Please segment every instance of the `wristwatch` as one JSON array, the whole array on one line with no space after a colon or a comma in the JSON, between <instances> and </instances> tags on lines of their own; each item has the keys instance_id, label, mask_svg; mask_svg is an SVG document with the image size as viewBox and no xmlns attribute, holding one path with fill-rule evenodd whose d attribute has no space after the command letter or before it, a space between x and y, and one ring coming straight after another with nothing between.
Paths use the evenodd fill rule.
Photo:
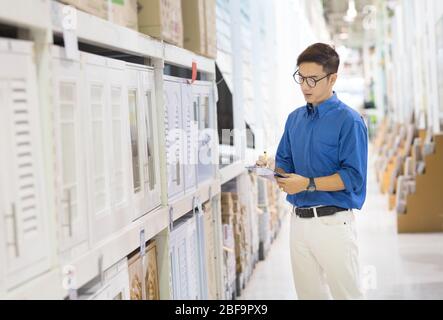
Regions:
<instances>
[{"instance_id":1,"label":"wristwatch","mask_svg":"<svg viewBox=\"0 0 443 320\"><path fill-rule=\"evenodd\" d=\"M308 184L307 190L308 192L312 192L316 191L316 186L314 178L309 178L309 186Z\"/></svg>"}]
</instances>

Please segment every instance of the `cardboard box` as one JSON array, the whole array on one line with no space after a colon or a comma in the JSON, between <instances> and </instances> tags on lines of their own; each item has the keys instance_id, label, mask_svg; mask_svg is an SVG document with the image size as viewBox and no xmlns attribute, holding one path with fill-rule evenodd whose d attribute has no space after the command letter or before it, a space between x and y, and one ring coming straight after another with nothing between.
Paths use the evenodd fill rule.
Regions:
<instances>
[{"instance_id":1,"label":"cardboard box","mask_svg":"<svg viewBox=\"0 0 443 320\"><path fill-rule=\"evenodd\" d=\"M187 49L202 55L204 55L206 51L207 46L206 42L207 36L206 37L205 16L205 0L182 0L182 6L184 34L184 47Z\"/></svg>"},{"instance_id":2,"label":"cardboard box","mask_svg":"<svg viewBox=\"0 0 443 320\"><path fill-rule=\"evenodd\" d=\"M60 0L58 1L67 5L70 5L80 10L104 19L108 19L108 15L109 5L108 0Z\"/></svg>"},{"instance_id":3,"label":"cardboard box","mask_svg":"<svg viewBox=\"0 0 443 320\"><path fill-rule=\"evenodd\" d=\"M156 245L155 240L152 240L147 246L145 250L145 257L141 256L139 251L135 252L128 260L128 264L130 295L130 300L160 300L159 292Z\"/></svg>"},{"instance_id":4,"label":"cardboard box","mask_svg":"<svg viewBox=\"0 0 443 320\"><path fill-rule=\"evenodd\" d=\"M221 201L222 205L224 203L232 203L232 193L230 192L222 192L221 195Z\"/></svg>"},{"instance_id":5,"label":"cardboard box","mask_svg":"<svg viewBox=\"0 0 443 320\"><path fill-rule=\"evenodd\" d=\"M138 7L137 0L109 0L110 4L109 5L109 21L134 30L138 30Z\"/></svg>"},{"instance_id":6,"label":"cardboard box","mask_svg":"<svg viewBox=\"0 0 443 320\"><path fill-rule=\"evenodd\" d=\"M221 206L222 213L233 215L233 206L231 202L231 204L229 203L222 203Z\"/></svg>"},{"instance_id":7,"label":"cardboard box","mask_svg":"<svg viewBox=\"0 0 443 320\"><path fill-rule=\"evenodd\" d=\"M144 300L143 283L143 272L142 265L139 254L135 254L135 255L129 258L128 263L129 281L130 281L129 285L130 289L130 300Z\"/></svg>"},{"instance_id":8,"label":"cardboard box","mask_svg":"<svg viewBox=\"0 0 443 320\"><path fill-rule=\"evenodd\" d=\"M149 244L146 249L145 276L144 283L145 281L145 290L146 300L160 300L159 289L158 273L157 262L157 254L156 243L153 239Z\"/></svg>"},{"instance_id":9,"label":"cardboard box","mask_svg":"<svg viewBox=\"0 0 443 320\"><path fill-rule=\"evenodd\" d=\"M208 300L213 300L217 299L217 280L216 259L215 229L214 220L214 213L212 209L211 202L209 201L203 204L204 218L204 236L205 242L204 246L205 254L205 264L207 277L208 291Z\"/></svg>"},{"instance_id":10,"label":"cardboard box","mask_svg":"<svg viewBox=\"0 0 443 320\"><path fill-rule=\"evenodd\" d=\"M406 202L406 213L397 215L398 233L412 233L439 232L443 232L443 197L441 196L443 185L443 134L439 133L434 136L435 152L425 157L426 169L425 173L416 176L416 192L407 195Z\"/></svg>"},{"instance_id":11,"label":"cardboard box","mask_svg":"<svg viewBox=\"0 0 443 320\"><path fill-rule=\"evenodd\" d=\"M222 192L221 195L221 201L222 211L226 210L227 211L233 211L234 207L234 203L232 197L232 193L228 192Z\"/></svg>"},{"instance_id":12,"label":"cardboard box","mask_svg":"<svg viewBox=\"0 0 443 320\"><path fill-rule=\"evenodd\" d=\"M225 224L229 225L233 225L233 220L232 216L224 215L222 215L222 223Z\"/></svg>"},{"instance_id":13,"label":"cardboard box","mask_svg":"<svg viewBox=\"0 0 443 320\"><path fill-rule=\"evenodd\" d=\"M184 47L198 54L206 56L215 59L217 51L216 37L217 39L216 30L216 0L182 0L184 40Z\"/></svg>"},{"instance_id":14,"label":"cardboard box","mask_svg":"<svg viewBox=\"0 0 443 320\"><path fill-rule=\"evenodd\" d=\"M217 22L216 13L216 0L205 0L206 24L206 32L207 38L206 45L207 43L206 56L215 59L217 58L217 35L216 20Z\"/></svg>"},{"instance_id":15,"label":"cardboard box","mask_svg":"<svg viewBox=\"0 0 443 320\"><path fill-rule=\"evenodd\" d=\"M139 0L139 8L138 17L139 31L177 46L183 47L183 25L181 5L181 0Z\"/></svg>"}]
</instances>

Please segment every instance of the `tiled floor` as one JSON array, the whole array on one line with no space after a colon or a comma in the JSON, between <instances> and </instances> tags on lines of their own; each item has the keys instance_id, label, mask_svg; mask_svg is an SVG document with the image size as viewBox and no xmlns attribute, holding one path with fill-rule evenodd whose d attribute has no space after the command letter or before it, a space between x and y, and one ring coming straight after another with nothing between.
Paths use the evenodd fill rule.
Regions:
<instances>
[{"instance_id":1,"label":"tiled floor","mask_svg":"<svg viewBox=\"0 0 443 320\"><path fill-rule=\"evenodd\" d=\"M366 289L366 295L368 299L443 299L443 233L433 234L404 234L398 235L396 231L396 217L394 213L388 211L386 196L379 193L377 184L370 164L367 199L363 210L357 213L357 223L359 235L360 257L363 284ZM281 232L273 244L266 260L257 264L255 271L239 299L296 299L296 294L292 279L289 251L289 216L284 220Z\"/></svg>"}]
</instances>

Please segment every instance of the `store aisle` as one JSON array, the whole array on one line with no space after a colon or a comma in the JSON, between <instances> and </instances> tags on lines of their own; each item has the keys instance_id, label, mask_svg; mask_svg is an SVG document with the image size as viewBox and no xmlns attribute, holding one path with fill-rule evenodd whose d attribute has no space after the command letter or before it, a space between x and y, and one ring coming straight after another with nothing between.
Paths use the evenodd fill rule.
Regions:
<instances>
[{"instance_id":1,"label":"store aisle","mask_svg":"<svg viewBox=\"0 0 443 320\"><path fill-rule=\"evenodd\" d=\"M431 234L397 234L395 214L388 210L388 202L386 196L379 193L373 170L372 160L370 162L369 169L367 201L362 211L357 212L357 224L360 248L361 274L363 285L368 299L443 299L443 233ZM266 260L258 263L249 283L239 299L296 299L296 295L292 280L289 252L289 215L283 220L282 230L272 246Z\"/></svg>"},{"instance_id":2,"label":"store aisle","mask_svg":"<svg viewBox=\"0 0 443 320\"><path fill-rule=\"evenodd\" d=\"M288 239L289 235L289 214L282 219L282 226L279 234L271 246L266 259L257 264L249 282L239 299L252 300L264 299L265 300L283 300L296 299L296 294L292 279L292 275L289 252L289 243Z\"/></svg>"}]
</instances>

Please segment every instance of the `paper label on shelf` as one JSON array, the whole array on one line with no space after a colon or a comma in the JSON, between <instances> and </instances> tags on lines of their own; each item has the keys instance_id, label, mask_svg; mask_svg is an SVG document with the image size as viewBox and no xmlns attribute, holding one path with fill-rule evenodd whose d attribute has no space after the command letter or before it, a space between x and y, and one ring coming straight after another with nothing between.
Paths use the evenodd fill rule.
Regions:
<instances>
[{"instance_id":1,"label":"paper label on shelf","mask_svg":"<svg viewBox=\"0 0 443 320\"><path fill-rule=\"evenodd\" d=\"M145 233L145 229L142 229L140 232L140 253L142 257L145 255L146 247Z\"/></svg>"},{"instance_id":2,"label":"paper label on shelf","mask_svg":"<svg viewBox=\"0 0 443 320\"><path fill-rule=\"evenodd\" d=\"M78 298L77 286L76 277L76 270L74 266L70 265L67 265L63 267L63 276L62 285L64 289L68 291L68 294L69 300L77 300Z\"/></svg>"},{"instance_id":3,"label":"paper label on shelf","mask_svg":"<svg viewBox=\"0 0 443 320\"><path fill-rule=\"evenodd\" d=\"M74 60L78 61L79 59L79 53L77 36L74 30L70 30L64 29L63 32L63 37L65 46L65 50L66 58L71 59L69 60Z\"/></svg>"},{"instance_id":4,"label":"paper label on shelf","mask_svg":"<svg viewBox=\"0 0 443 320\"><path fill-rule=\"evenodd\" d=\"M77 28L77 11L75 7L69 5L65 5L62 10L61 25L63 29L70 30L76 30Z\"/></svg>"},{"instance_id":5,"label":"paper label on shelf","mask_svg":"<svg viewBox=\"0 0 443 320\"><path fill-rule=\"evenodd\" d=\"M201 201L198 201L197 208L199 212L200 215L203 215L203 210Z\"/></svg>"},{"instance_id":6,"label":"paper label on shelf","mask_svg":"<svg viewBox=\"0 0 443 320\"><path fill-rule=\"evenodd\" d=\"M78 61L79 57L78 40L76 31L77 29L77 12L75 8L71 6L63 6L62 24L63 32L63 37L65 48L66 58Z\"/></svg>"},{"instance_id":7,"label":"paper label on shelf","mask_svg":"<svg viewBox=\"0 0 443 320\"><path fill-rule=\"evenodd\" d=\"M217 104L219 100L218 87L216 82L214 81L213 85L214 99L215 104Z\"/></svg>"},{"instance_id":8,"label":"paper label on shelf","mask_svg":"<svg viewBox=\"0 0 443 320\"><path fill-rule=\"evenodd\" d=\"M173 212L173 207L170 207L168 212L169 220L169 231L172 231L173 230L174 222L173 224L174 219Z\"/></svg>"},{"instance_id":9,"label":"paper label on shelf","mask_svg":"<svg viewBox=\"0 0 443 320\"><path fill-rule=\"evenodd\" d=\"M191 81L188 81L189 84L193 84L196 81L197 77L197 62L193 61L192 64L192 77Z\"/></svg>"}]
</instances>

